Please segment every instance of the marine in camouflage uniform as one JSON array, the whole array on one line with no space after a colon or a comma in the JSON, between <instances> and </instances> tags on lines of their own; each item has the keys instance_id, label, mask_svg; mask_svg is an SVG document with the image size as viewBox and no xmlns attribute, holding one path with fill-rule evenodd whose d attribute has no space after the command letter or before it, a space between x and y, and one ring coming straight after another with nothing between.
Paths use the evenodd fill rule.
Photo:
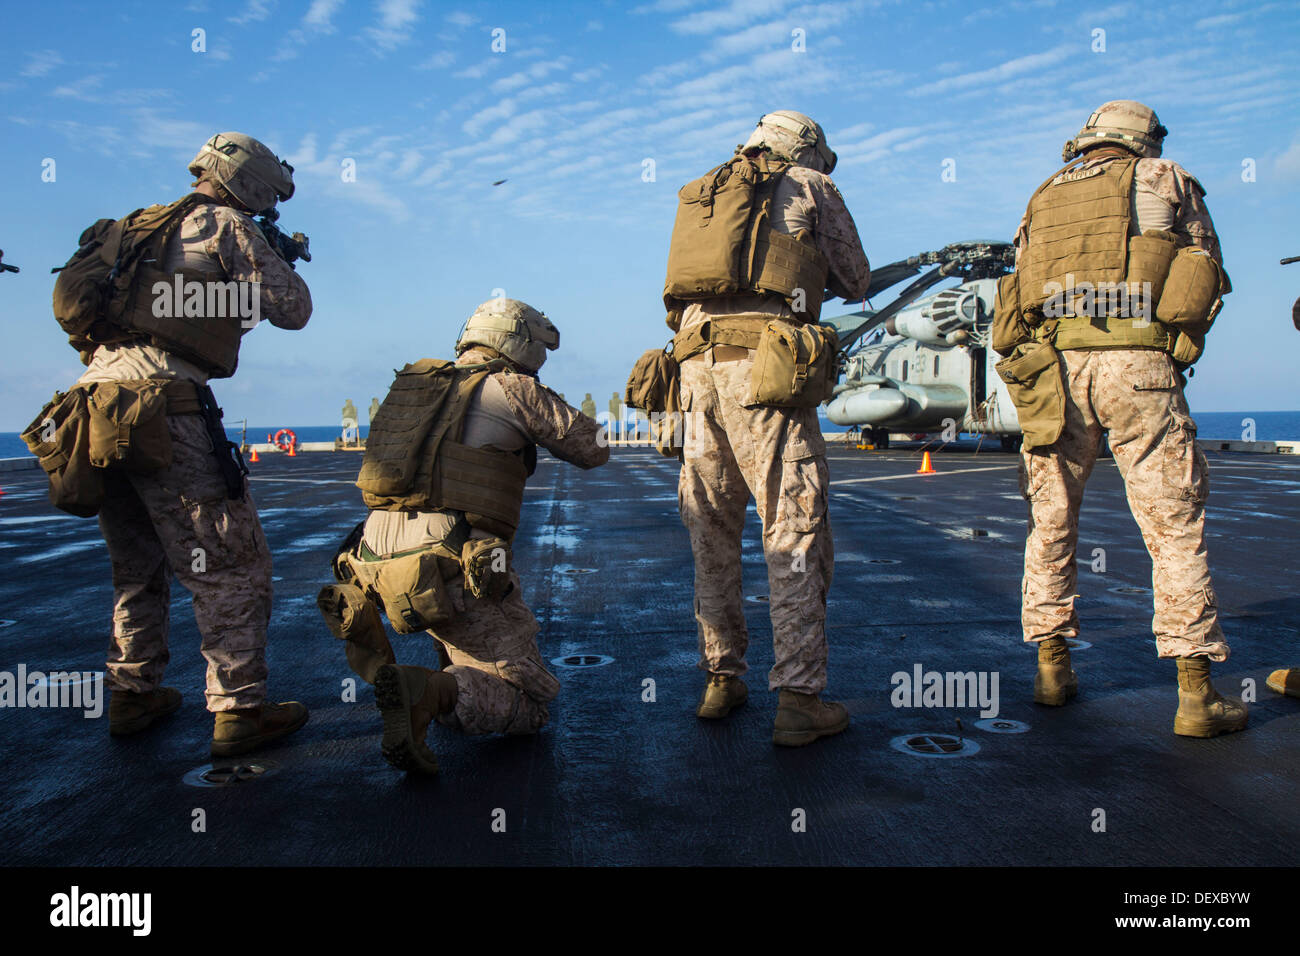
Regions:
<instances>
[{"instance_id":1,"label":"marine in camouflage uniform","mask_svg":"<svg viewBox=\"0 0 1300 956\"><path fill-rule=\"evenodd\" d=\"M697 714L707 718L720 718L745 701L748 637L743 608L741 544L747 506L752 495L760 518L768 575L775 662L768 676L769 690L781 692L775 743L800 745L848 726L842 706L817 699L827 684L826 602L833 569L833 546L828 511L828 469L816 409L748 405L747 400L754 363L754 350L735 345L716 345L681 362L681 406L687 422L679 484L680 513L691 540L695 563L695 611L701 667L709 676ZM789 235L806 230L829 265L826 285L833 295L859 300L869 286L870 268L851 215L828 173L834 162L817 125L799 114L785 113L806 124L823 148L783 127L762 121L744 148L795 163L777 182L772 203L772 229ZM688 302L680 320L683 335L716 318L756 313L800 321L785 299L772 294L741 294Z\"/></svg>"},{"instance_id":2,"label":"marine in camouflage uniform","mask_svg":"<svg viewBox=\"0 0 1300 956\"><path fill-rule=\"evenodd\" d=\"M1184 393L1184 381L1169 352L1150 348L1064 348L1060 350L1066 384L1064 428L1054 444L1022 453L1021 492L1031 505L1022 592L1023 640L1040 645L1035 700L1048 705L1063 705L1078 691L1065 640L1080 633L1076 609L1078 517L1086 483L1096 462L1104 432L1126 488L1127 498L1153 562L1154 632L1159 656L1179 660L1180 706L1175 732L1191 736L1210 736L1244 727L1247 713L1239 700L1218 695L1209 682L1208 662L1226 660L1230 652L1218 620L1217 601L1208 566L1203 523L1209 474ZM1117 101L1100 107L1077 139L1067 145L1066 158L1082 153L1081 170L1116 161L1116 145L1138 156L1133 180L1130 236L1161 229L1174 234L1180 246L1196 245L1221 263L1219 245L1200 184L1176 162L1159 157L1164 130L1150 110L1130 101ZM1018 265L1037 235L1027 212L1015 235ZM1135 114L1146 128L1135 126Z\"/></svg>"},{"instance_id":3,"label":"marine in camouflage uniform","mask_svg":"<svg viewBox=\"0 0 1300 956\"><path fill-rule=\"evenodd\" d=\"M383 755L397 768L429 774L438 771L436 759L424 740L431 721L468 734L525 734L538 732L549 719L548 703L557 696L561 685L545 666L536 640L541 627L523 599L521 581L512 567L502 596L474 596L462 572L444 576L446 591L455 612L451 621L427 631L438 647L442 666L438 672L415 666L400 666L376 616L356 605L371 603L345 587L331 586L321 592L320 607L333 632L349 642L348 659L355 672L374 685L385 724ZM468 401L461 444L524 456L538 445L565 461L587 470L607 462L610 450L601 427L535 378L546 352L536 343L526 347L498 330L479 331L478 317L520 316L525 322L551 323L526 304L496 298L478 308L459 340L457 366L476 366L492 362L507 366L487 375ZM380 558L439 548L455 534L458 511L374 510L367 517L361 539L366 552ZM470 541L490 541L493 535L475 526L468 535Z\"/></svg>"},{"instance_id":4,"label":"marine in camouflage uniform","mask_svg":"<svg viewBox=\"0 0 1300 956\"><path fill-rule=\"evenodd\" d=\"M137 732L180 705L180 693L160 685L169 657L170 580L174 574L191 594L207 670L207 706L216 716L213 755L240 754L301 727L308 715L302 704L266 704L266 641L272 599L271 556L246 481L241 499L230 499L205 425L199 414L171 414L166 419L173 452L170 467L146 474L106 470L106 496L98 516L112 566L114 590L113 631L106 668L111 695L109 728L116 734ZM249 215L275 204L276 194L246 179L247 170L228 162L202 166L196 157L197 190L206 199L185 216L165 251L166 270L197 269L225 280L260 284L260 315L279 328L295 330L306 326L313 308L306 283L268 243ZM77 385L143 379L207 383L210 372L160 346L139 340L97 347ZM236 133L217 136L250 144L258 159L279 163L262 144ZM260 207L238 201L233 193L257 197Z\"/></svg>"}]
</instances>

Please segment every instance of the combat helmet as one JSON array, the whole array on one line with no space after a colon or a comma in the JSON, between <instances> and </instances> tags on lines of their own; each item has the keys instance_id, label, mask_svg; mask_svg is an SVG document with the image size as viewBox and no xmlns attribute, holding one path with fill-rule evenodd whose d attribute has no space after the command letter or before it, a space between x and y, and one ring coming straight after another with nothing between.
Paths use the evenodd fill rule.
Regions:
<instances>
[{"instance_id":1,"label":"combat helmet","mask_svg":"<svg viewBox=\"0 0 1300 956\"><path fill-rule=\"evenodd\" d=\"M1067 141L1062 153L1063 161L1069 162L1088 148L1099 145L1112 145L1121 147L1148 159L1161 156L1163 139L1168 132L1152 109L1139 102L1130 100L1117 100L1105 103L1092 113L1087 122L1074 139Z\"/></svg>"},{"instance_id":2,"label":"combat helmet","mask_svg":"<svg viewBox=\"0 0 1300 956\"><path fill-rule=\"evenodd\" d=\"M520 301L502 297L497 297L482 303L468 319L457 340L456 351L458 355L472 346L482 346L495 350L528 372L536 373L545 362L547 351L559 347L559 331L543 313Z\"/></svg>"},{"instance_id":3,"label":"combat helmet","mask_svg":"<svg viewBox=\"0 0 1300 956\"><path fill-rule=\"evenodd\" d=\"M279 159L271 150L258 140L238 132L217 133L208 140L188 166L189 173L202 178L205 172L238 203L251 213L258 213L273 207L277 200L287 200L294 194L293 167Z\"/></svg>"},{"instance_id":4,"label":"combat helmet","mask_svg":"<svg viewBox=\"0 0 1300 956\"><path fill-rule=\"evenodd\" d=\"M804 114L788 110L779 110L764 115L747 142L740 147L741 151L765 147L775 154L798 164L816 169L817 165L809 161L815 154L823 168L819 170L827 174L832 173L837 161L837 156L828 146L824 133L820 125Z\"/></svg>"}]
</instances>

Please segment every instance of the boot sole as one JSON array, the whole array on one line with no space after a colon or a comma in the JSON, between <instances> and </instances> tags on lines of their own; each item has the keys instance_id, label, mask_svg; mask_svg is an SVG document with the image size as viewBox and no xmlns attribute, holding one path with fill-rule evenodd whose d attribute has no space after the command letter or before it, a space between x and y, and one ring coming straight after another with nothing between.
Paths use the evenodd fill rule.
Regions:
<instances>
[{"instance_id":1,"label":"boot sole","mask_svg":"<svg viewBox=\"0 0 1300 956\"><path fill-rule=\"evenodd\" d=\"M310 714L305 711L301 718L292 724L274 731L235 741L219 743L214 742L209 750L212 757L225 757L236 756L248 753L289 735L301 729L308 721Z\"/></svg>"},{"instance_id":2,"label":"boot sole","mask_svg":"<svg viewBox=\"0 0 1300 956\"><path fill-rule=\"evenodd\" d=\"M1234 732L1238 732L1246 728L1248 721L1248 715L1240 721L1227 725L1217 722L1206 722L1186 720L1176 717L1174 725L1174 734L1181 736L1206 739Z\"/></svg>"},{"instance_id":3,"label":"boot sole","mask_svg":"<svg viewBox=\"0 0 1300 956\"><path fill-rule=\"evenodd\" d=\"M805 746L814 742L820 738L834 735L842 732L848 728L850 721L847 715L842 723L830 728L818 730L790 731L774 730L773 737L773 743L778 746L795 747Z\"/></svg>"},{"instance_id":4,"label":"boot sole","mask_svg":"<svg viewBox=\"0 0 1300 956\"><path fill-rule=\"evenodd\" d=\"M1295 698L1300 698L1300 688L1288 688L1284 683L1272 681L1271 676L1266 681L1266 686L1271 690L1277 693Z\"/></svg>"},{"instance_id":5,"label":"boot sole","mask_svg":"<svg viewBox=\"0 0 1300 956\"><path fill-rule=\"evenodd\" d=\"M383 665L376 674L374 687L377 705L380 711L384 726L381 748L382 757L394 768L409 773L436 774L439 768L435 756L415 741L410 719L410 701L401 672L396 665ZM429 753L427 758L420 750Z\"/></svg>"},{"instance_id":6,"label":"boot sole","mask_svg":"<svg viewBox=\"0 0 1300 956\"><path fill-rule=\"evenodd\" d=\"M175 704L164 710L148 713L128 721L116 723L110 723L109 733L113 736L127 736L138 733L146 729L159 720L174 713L181 706L182 700L177 700Z\"/></svg>"}]
</instances>

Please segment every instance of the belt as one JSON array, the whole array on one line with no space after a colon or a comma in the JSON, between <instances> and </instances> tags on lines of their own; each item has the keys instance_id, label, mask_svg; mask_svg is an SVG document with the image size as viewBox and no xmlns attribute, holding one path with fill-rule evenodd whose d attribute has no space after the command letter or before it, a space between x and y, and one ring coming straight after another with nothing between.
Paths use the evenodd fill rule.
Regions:
<instances>
[{"instance_id":1,"label":"belt","mask_svg":"<svg viewBox=\"0 0 1300 956\"><path fill-rule=\"evenodd\" d=\"M456 513L457 519L445 538L438 542L432 542L416 548L381 555L376 553L362 539L357 550L357 555L364 562L386 561L401 557L417 554L432 550L458 561L460 553L472 530L463 513Z\"/></svg>"}]
</instances>

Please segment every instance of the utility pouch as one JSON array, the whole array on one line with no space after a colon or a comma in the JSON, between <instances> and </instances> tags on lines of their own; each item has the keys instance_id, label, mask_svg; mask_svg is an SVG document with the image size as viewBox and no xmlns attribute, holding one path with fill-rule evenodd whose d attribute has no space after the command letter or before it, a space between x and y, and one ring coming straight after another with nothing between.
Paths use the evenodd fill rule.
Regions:
<instances>
[{"instance_id":1,"label":"utility pouch","mask_svg":"<svg viewBox=\"0 0 1300 956\"><path fill-rule=\"evenodd\" d=\"M830 326L814 325L798 326L785 321L775 320L768 323L762 332L755 352L751 383L750 404L786 407L815 407L831 396L838 374L838 335Z\"/></svg>"},{"instance_id":2,"label":"utility pouch","mask_svg":"<svg viewBox=\"0 0 1300 956\"><path fill-rule=\"evenodd\" d=\"M48 498L54 507L79 517L92 517L97 515L105 495L103 473L90 462L90 416L87 406L87 392L79 386L66 393L57 393L20 435L28 448L38 459L49 480Z\"/></svg>"},{"instance_id":3,"label":"utility pouch","mask_svg":"<svg viewBox=\"0 0 1300 956\"><path fill-rule=\"evenodd\" d=\"M1163 323L1193 336L1205 336L1217 312L1216 303L1220 302L1226 284L1224 271L1208 252L1197 247L1187 246L1180 250L1173 259L1163 292L1158 299L1156 317Z\"/></svg>"},{"instance_id":4,"label":"utility pouch","mask_svg":"<svg viewBox=\"0 0 1300 956\"><path fill-rule=\"evenodd\" d=\"M680 384L680 370L675 354L665 349L653 349L644 353L636 362L625 386L624 402L630 408L640 409L648 413L680 410L680 400L678 396Z\"/></svg>"},{"instance_id":5,"label":"utility pouch","mask_svg":"<svg viewBox=\"0 0 1300 956\"><path fill-rule=\"evenodd\" d=\"M498 536L492 538L467 540L462 547L460 559L466 588L478 600L500 601L510 588L510 562L511 554L508 542Z\"/></svg>"},{"instance_id":6,"label":"utility pouch","mask_svg":"<svg viewBox=\"0 0 1300 956\"><path fill-rule=\"evenodd\" d=\"M624 399L626 406L644 411L648 413L651 444L664 457L681 458L683 421L680 391L680 368L674 350L654 349L646 352L637 360L626 384Z\"/></svg>"},{"instance_id":7,"label":"utility pouch","mask_svg":"<svg viewBox=\"0 0 1300 956\"><path fill-rule=\"evenodd\" d=\"M1129 302L1127 314L1131 317L1155 318L1156 305L1160 300L1168 279L1177 248L1177 243L1173 234L1163 230L1149 230L1140 236L1133 236L1128 239L1128 256L1125 279L1127 296ZM1136 308L1133 298L1138 296Z\"/></svg>"},{"instance_id":8,"label":"utility pouch","mask_svg":"<svg viewBox=\"0 0 1300 956\"><path fill-rule=\"evenodd\" d=\"M97 383L89 391L89 462L98 468L120 467L131 473L147 473L168 467L172 460L171 440L167 425L167 405L162 383L141 380Z\"/></svg>"},{"instance_id":9,"label":"utility pouch","mask_svg":"<svg viewBox=\"0 0 1300 956\"><path fill-rule=\"evenodd\" d=\"M1059 438L1065 422L1065 388L1059 353L1048 341L1018 345L1011 355L996 364L995 368L1004 383L1017 410L1025 449L1050 446Z\"/></svg>"},{"instance_id":10,"label":"utility pouch","mask_svg":"<svg viewBox=\"0 0 1300 956\"><path fill-rule=\"evenodd\" d=\"M352 555L343 555L338 559L346 564L361 588L378 600L394 630L401 634L415 633L447 624L455 617L455 609L447 593L437 551L426 549L415 553L374 561L366 561Z\"/></svg>"},{"instance_id":11,"label":"utility pouch","mask_svg":"<svg viewBox=\"0 0 1300 956\"><path fill-rule=\"evenodd\" d=\"M991 331L991 348L1000 355L1007 356L1018 346L1032 341L1032 332L1024 320L1020 303L1018 278L1014 272L1003 276L998 280Z\"/></svg>"}]
</instances>

